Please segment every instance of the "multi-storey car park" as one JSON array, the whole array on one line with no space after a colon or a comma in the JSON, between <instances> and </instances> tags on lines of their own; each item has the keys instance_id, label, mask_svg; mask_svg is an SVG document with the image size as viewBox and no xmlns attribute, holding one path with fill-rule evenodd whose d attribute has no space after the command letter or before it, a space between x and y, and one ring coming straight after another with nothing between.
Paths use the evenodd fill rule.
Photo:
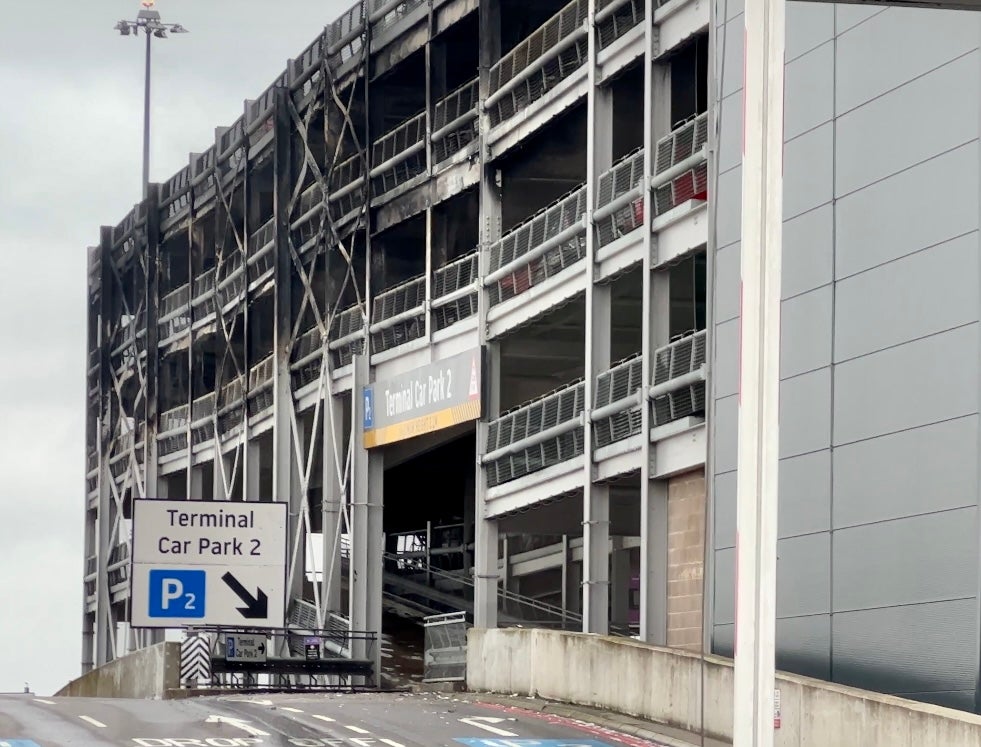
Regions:
<instances>
[{"instance_id":1,"label":"multi-storey car park","mask_svg":"<svg viewBox=\"0 0 981 747\"><path fill-rule=\"evenodd\" d=\"M465 609L478 627L527 623L639 637L650 643L731 653L738 271L740 10L734 0L710 8L706 0L364 0L327 27L205 150L101 236L89 255L86 551L82 669L100 665L154 637L127 627L130 522L133 498L289 502L288 614L293 625L380 630L384 611L409 618ZM878 127L913 134L912 120L948 99L976 100L978 22L908 11L800 4L788 12L786 342L781 513L779 665L823 677L970 707L977 670L977 544L956 545L978 502L932 460L911 461L913 442L931 422L929 411L900 417L901 396L852 367L876 346L856 343L842 320L860 317L863 299L892 285L859 290L833 264L860 243L879 247L860 215L909 222L911 201L934 199L917 180L854 197L956 146L977 150L978 112L958 110L958 130L909 152L861 139ZM367 449L363 389L474 350L481 351L481 410ZM892 532L896 517L917 515L917 500L941 527L955 556L976 555L953 588L921 594L941 574L929 544L915 567L897 556L901 579L882 583L869 551L890 559L903 543L878 537L864 551L859 529ZM944 500L913 496L893 512L879 484L856 467L862 445L874 444L878 469L900 461L911 479L883 481L903 497L930 474L951 484ZM977 400L938 385L940 420L977 429ZM938 219L890 236L910 253L939 244L948 229ZM892 322L880 313L855 334L899 349L916 335L880 334ZM877 54L911 35L929 41L913 55L876 67ZM931 662L903 653L933 619L952 644L926 636ZM867 278L903 252L877 248L874 261L850 263ZM911 88L955 65L942 95ZM852 410L869 406L892 424L861 428ZM866 640L861 613L899 635ZM977 243L978 200L957 225ZM833 494L850 495L853 517L832 516ZM977 323L977 281L972 299L955 321ZM824 356L831 338L851 353ZM917 326L919 337L941 331L938 323ZM967 645L969 664L951 662ZM908 109L887 102L908 95Z\"/></svg>"}]
</instances>

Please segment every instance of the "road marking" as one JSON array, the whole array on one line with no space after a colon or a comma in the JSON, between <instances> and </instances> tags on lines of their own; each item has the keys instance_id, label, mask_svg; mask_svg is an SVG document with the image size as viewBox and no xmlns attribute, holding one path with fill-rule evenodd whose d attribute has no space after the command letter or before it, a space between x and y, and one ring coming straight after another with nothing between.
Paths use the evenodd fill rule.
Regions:
<instances>
[{"instance_id":1,"label":"road marking","mask_svg":"<svg viewBox=\"0 0 981 747\"><path fill-rule=\"evenodd\" d=\"M335 719L330 717L316 714L313 714L312 717L325 722L335 722Z\"/></svg>"},{"instance_id":2,"label":"road marking","mask_svg":"<svg viewBox=\"0 0 981 747\"><path fill-rule=\"evenodd\" d=\"M50 705L56 705L56 702L54 701L49 700L40 698L35 698L35 701L38 702L44 703Z\"/></svg>"},{"instance_id":3,"label":"road marking","mask_svg":"<svg viewBox=\"0 0 981 747\"><path fill-rule=\"evenodd\" d=\"M491 724L500 723L505 721L505 719L496 717L473 717L459 719L460 722L495 734L500 736L511 737L517 737L518 735L512 732L492 726Z\"/></svg>"},{"instance_id":4,"label":"road marking","mask_svg":"<svg viewBox=\"0 0 981 747\"><path fill-rule=\"evenodd\" d=\"M347 725L344 727L356 733L361 734L370 734L369 731L357 726Z\"/></svg>"},{"instance_id":5,"label":"road marking","mask_svg":"<svg viewBox=\"0 0 981 747\"><path fill-rule=\"evenodd\" d=\"M284 706L279 708L279 710L295 713L305 713L302 709L291 707Z\"/></svg>"},{"instance_id":6,"label":"road marking","mask_svg":"<svg viewBox=\"0 0 981 747\"><path fill-rule=\"evenodd\" d=\"M105 724L89 716L85 715L82 715L78 717L96 727L101 728L106 728Z\"/></svg>"},{"instance_id":7,"label":"road marking","mask_svg":"<svg viewBox=\"0 0 981 747\"><path fill-rule=\"evenodd\" d=\"M389 739L385 738L381 738L378 740L392 747L405 747L402 744L394 740Z\"/></svg>"},{"instance_id":8,"label":"road marking","mask_svg":"<svg viewBox=\"0 0 981 747\"><path fill-rule=\"evenodd\" d=\"M253 736L271 736L266 732L254 727L250 726L248 721L244 719L218 715L210 715L205 723L226 723L247 732Z\"/></svg>"}]
</instances>

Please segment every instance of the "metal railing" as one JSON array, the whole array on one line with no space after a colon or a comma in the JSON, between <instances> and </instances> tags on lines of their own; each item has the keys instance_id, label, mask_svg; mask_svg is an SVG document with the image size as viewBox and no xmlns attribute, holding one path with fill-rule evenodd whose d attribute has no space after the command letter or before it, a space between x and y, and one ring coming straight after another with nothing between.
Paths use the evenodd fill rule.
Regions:
<instances>
[{"instance_id":1,"label":"metal railing","mask_svg":"<svg viewBox=\"0 0 981 747\"><path fill-rule=\"evenodd\" d=\"M300 335L294 345L291 356L291 375L294 391L299 390L320 378L323 355L323 348L324 342L319 327L315 326Z\"/></svg>"},{"instance_id":2,"label":"metal railing","mask_svg":"<svg viewBox=\"0 0 981 747\"><path fill-rule=\"evenodd\" d=\"M197 398L191 402L191 442L193 446L210 441L214 436L214 426L213 417L216 411L217 395L213 392Z\"/></svg>"},{"instance_id":3,"label":"metal railing","mask_svg":"<svg viewBox=\"0 0 981 747\"><path fill-rule=\"evenodd\" d=\"M412 13L415 9L421 7L426 0L386 0L369 0L369 20L372 26L372 34L376 37L381 35L381 33Z\"/></svg>"},{"instance_id":4,"label":"metal railing","mask_svg":"<svg viewBox=\"0 0 981 747\"><path fill-rule=\"evenodd\" d=\"M574 458L584 453L584 382L580 381L514 409L489 424L484 463L489 486L495 486Z\"/></svg>"},{"instance_id":5,"label":"metal railing","mask_svg":"<svg viewBox=\"0 0 981 747\"><path fill-rule=\"evenodd\" d=\"M490 302L492 306L514 297L543 282L563 270L583 260L586 255L585 215L586 211L586 188L582 186L543 209L509 232L489 248L490 274L483 280L490 293Z\"/></svg>"},{"instance_id":6,"label":"metal railing","mask_svg":"<svg viewBox=\"0 0 981 747\"><path fill-rule=\"evenodd\" d=\"M199 275L193 282L192 287L192 307L201 307L200 311L195 313L195 317L199 319L208 316L215 312L215 289L216 269L212 267Z\"/></svg>"},{"instance_id":7,"label":"metal railing","mask_svg":"<svg viewBox=\"0 0 981 747\"><path fill-rule=\"evenodd\" d=\"M216 292L218 308L223 308L244 293L246 281L241 253L235 248L225 248L227 255L219 262L216 274Z\"/></svg>"},{"instance_id":8,"label":"metal railing","mask_svg":"<svg viewBox=\"0 0 981 747\"><path fill-rule=\"evenodd\" d=\"M662 215L683 202L693 199L706 199L708 186L707 167L708 115L703 113L679 126L672 133L658 141L655 152L654 197L654 216Z\"/></svg>"},{"instance_id":9,"label":"metal railing","mask_svg":"<svg viewBox=\"0 0 981 747\"><path fill-rule=\"evenodd\" d=\"M275 218L270 218L249 237L248 248L248 277L250 284L274 270L275 258L274 250L275 242Z\"/></svg>"},{"instance_id":10,"label":"metal railing","mask_svg":"<svg viewBox=\"0 0 981 747\"><path fill-rule=\"evenodd\" d=\"M160 300L159 307L160 320L158 324L158 331L159 341L162 343L181 333L191 326L190 300L191 284L185 284L175 290L167 294Z\"/></svg>"},{"instance_id":11,"label":"metal railing","mask_svg":"<svg viewBox=\"0 0 981 747\"><path fill-rule=\"evenodd\" d=\"M161 413L159 417L159 436L161 436L186 428L189 422L190 413L190 409L189 405L182 405Z\"/></svg>"},{"instance_id":12,"label":"metal railing","mask_svg":"<svg viewBox=\"0 0 981 747\"><path fill-rule=\"evenodd\" d=\"M424 682L465 681L466 677L467 635L468 624L465 612L453 612L424 618Z\"/></svg>"},{"instance_id":13,"label":"metal railing","mask_svg":"<svg viewBox=\"0 0 981 747\"><path fill-rule=\"evenodd\" d=\"M227 383L219 390L217 403L218 413L218 433L220 438L224 440L233 436L242 430L245 404L243 399L245 395L245 378L240 375Z\"/></svg>"},{"instance_id":14,"label":"metal railing","mask_svg":"<svg viewBox=\"0 0 981 747\"><path fill-rule=\"evenodd\" d=\"M588 55L588 45L585 21L588 13L588 3L584 0L573 0L499 60L490 70L490 95L484 105L490 116L492 126L496 126L540 98L583 65Z\"/></svg>"},{"instance_id":15,"label":"metal railing","mask_svg":"<svg viewBox=\"0 0 981 747\"><path fill-rule=\"evenodd\" d=\"M275 370L276 360L274 355L270 354L250 368L248 376L248 396L247 407L249 416L253 417L267 410L273 405L274 395L272 386Z\"/></svg>"},{"instance_id":16,"label":"metal railing","mask_svg":"<svg viewBox=\"0 0 981 747\"><path fill-rule=\"evenodd\" d=\"M597 0L596 24L597 28L597 43L600 50L607 48L614 42L640 23L644 19L645 9L643 0ZM654 7L659 7L661 0L654 0Z\"/></svg>"},{"instance_id":17,"label":"metal railing","mask_svg":"<svg viewBox=\"0 0 981 747\"><path fill-rule=\"evenodd\" d=\"M338 221L361 208L363 200L364 172L364 160L360 154L354 154L337 165L331 174L328 203L334 206L332 214Z\"/></svg>"},{"instance_id":18,"label":"metal railing","mask_svg":"<svg viewBox=\"0 0 981 747\"><path fill-rule=\"evenodd\" d=\"M591 413L592 427L596 447L602 447L628 438L641 432L641 419L642 413L640 396L643 382L642 369L642 359L638 356L634 356L621 362L599 375L596 382L594 409Z\"/></svg>"},{"instance_id":19,"label":"metal railing","mask_svg":"<svg viewBox=\"0 0 981 747\"><path fill-rule=\"evenodd\" d=\"M326 36L328 63L335 75L342 74L361 53L363 46L362 32L363 28L363 20L366 15L364 2L360 0L327 27Z\"/></svg>"},{"instance_id":20,"label":"metal railing","mask_svg":"<svg viewBox=\"0 0 981 747\"><path fill-rule=\"evenodd\" d=\"M343 367L353 362L353 356L364 353L364 315L361 305L355 304L338 313L334 318L331 326L328 344L332 357L334 367Z\"/></svg>"},{"instance_id":21,"label":"metal railing","mask_svg":"<svg viewBox=\"0 0 981 747\"><path fill-rule=\"evenodd\" d=\"M623 157L612 168L600 175L597 185L597 204L593 216L598 246L604 246L610 244L618 238L631 232L643 224L644 149L640 148Z\"/></svg>"},{"instance_id":22,"label":"metal railing","mask_svg":"<svg viewBox=\"0 0 981 747\"><path fill-rule=\"evenodd\" d=\"M479 79L476 78L456 89L435 104L432 124L433 132L431 136L434 163L441 163L465 148L478 137L478 114L477 109L479 93Z\"/></svg>"},{"instance_id":23,"label":"metal railing","mask_svg":"<svg viewBox=\"0 0 981 747\"><path fill-rule=\"evenodd\" d=\"M473 251L438 268L434 274L432 307L433 321L436 330L442 330L461 320L476 314L478 307L478 296L477 283L479 272L479 252Z\"/></svg>"},{"instance_id":24,"label":"metal railing","mask_svg":"<svg viewBox=\"0 0 981 747\"><path fill-rule=\"evenodd\" d=\"M374 142L372 149L372 163L376 165L371 169L372 195L376 197L384 194L425 172L427 166L425 149L426 115L425 111L414 116Z\"/></svg>"},{"instance_id":25,"label":"metal railing","mask_svg":"<svg viewBox=\"0 0 981 747\"><path fill-rule=\"evenodd\" d=\"M319 223L317 219L324 207L324 198L323 191L319 183L315 182L303 191L297 203L295 210L296 217L291 223L291 229L293 233L293 244L305 251L309 242L319 234Z\"/></svg>"},{"instance_id":26,"label":"metal railing","mask_svg":"<svg viewBox=\"0 0 981 747\"><path fill-rule=\"evenodd\" d=\"M372 324L370 329L373 352L381 352L398 346L419 338L425 334L425 326L426 278L423 274L404 282L379 294L372 301Z\"/></svg>"},{"instance_id":27,"label":"metal railing","mask_svg":"<svg viewBox=\"0 0 981 747\"><path fill-rule=\"evenodd\" d=\"M185 166L161 186L159 201L163 215L160 217L173 218L186 212L190 205L190 192L191 172L189 166Z\"/></svg>"},{"instance_id":28,"label":"metal railing","mask_svg":"<svg viewBox=\"0 0 981 747\"><path fill-rule=\"evenodd\" d=\"M706 334L704 330L681 338L654 352L652 397L653 403L653 424L657 426L692 415L705 413L705 386Z\"/></svg>"}]
</instances>

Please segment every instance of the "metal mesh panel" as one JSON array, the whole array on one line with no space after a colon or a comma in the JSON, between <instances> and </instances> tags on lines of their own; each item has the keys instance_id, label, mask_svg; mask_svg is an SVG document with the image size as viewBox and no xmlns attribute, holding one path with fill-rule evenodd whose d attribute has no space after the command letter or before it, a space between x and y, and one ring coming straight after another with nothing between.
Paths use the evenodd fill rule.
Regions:
<instances>
[{"instance_id":1,"label":"metal mesh panel","mask_svg":"<svg viewBox=\"0 0 981 747\"><path fill-rule=\"evenodd\" d=\"M605 206L642 184L643 180L644 152L642 147L620 159L614 166L599 177L597 187L597 208ZM643 223L643 200L642 196L611 215L596 221L597 239L599 246L604 246L640 227Z\"/></svg>"},{"instance_id":2,"label":"metal mesh panel","mask_svg":"<svg viewBox=\"0 0 981 747\"><path fill-rule=\"evenodd\" d=\"M319 379L321 370L323 342L319 328L315 327L300 335L295 344L292 353L292 381L294 390L298 390Z\"/></svg>"},{"instance_id":3,"label":"metal mesh panel","mask_svg":"<svg viewBox=\"0 0 981 747\"><path fill-rule=\"evenodd\" d=\"M364 329L364 319L361 305L354 305L338 313L332 323L329 336L331 341L340 340ZM353 356L364 353L364 337L359 337L331 351L334 366L339 368L348 365L353 362Z\"/></svg>"},{"instance_id":4,"label":"metal mesh panel","mask_svg":"<svg viewBox=\"0 0 981 747\"><path fill-rule=\"evenodd\" d=\"M644 18L644 0L631 0L625 4L621 6L608 17L603 19L598 25L598 46L600 50L604 49L621 37L628 31L639 24ZM598 10L610 4L610 0L601 4L597 2Z\"/></svg>"},{"instance_id":5,"label":"metal mesh panel","mask_svg":"<svg viewBox=\"0 0 981 747\"><path fill-rule=\"evenodd\" d=\"M336 166L331 175L330 187L332 194L364 177L364 163L362 158L359 154L355 154ZM330 196L329 200L332 205L331 212L334 219L338 220L350 214L361 207L363 200L362 190L356 188L339 197Z\"/></svg>"},{"instance_id":6,"label":"metal mesh panel","mask_svg":"<svg viewBox=\"0 0 981 747\"><path fill-rule=\"evenodd\" d=\"M439 137L433 137L434 162L439 164L463 149L478 137L478 118L476 109L478 101L478 79L474 79L457 89L435 104L433 120L433 134L466 116L468 119Z\"/></svg>"},{"instance_id":7,"label":"metal mesh panel","mask_svg":"<svg viewBox=\"0 0 981 747\"><path fill-rule=\"evenodd\" d=\"M423 336L425 332L425 307L426 279L424 275L412 279L388 290L375 297L372 304L372 322L376 323L385 321L409 311L418 310L418 314L398 322L372 334L372 348L375 353L393 348Z\"/></svg>"},{"instance_id":8,"label":"metal mesh panel","mask_svg":"<svg viewBox=\"0 0 981 747\"><path fill-rule=\"evenodd\" d=\"M426 128L426 115L423 111L374 142L372 149L372 164L380 165L398 157L411 147L424 141ZM416 152L399 159L391 166L372 178L372 195L378 196L388 192L422 173L426 171L426 155L424 149L417 149Z\"/></svg>"},{"instance_id":9,"label":"metal mesh panel","mask_svg":"<svg viewBox=\"0 0 981 747\"><path fill-rule=\"evenodd\" d=\"M191 172L189 166L185 166L167 181L161 188L160 202L163 207L163 213L161 217L174 218L185 213L190 205L190 190Z\"/></svg>"},{"instance_id":10,"label":"metal mesh panel","mask_svg":"<svg viewBox=\"0 0 981 747\"><path fill-rule=\"evenodd\" d=\"M586 193L584 185L547 207L511 231L490 247L490 271L493 272L519 259L558 234L581 221L586 209ZM514 271L489 287L491 305L495 305L522 293L582 260L586 254L586 238L585 231L550 249L543 255L516 266Z\"/></svg>"},{"instance_id":11,"label":"metal mesh panel","mask_svg":"<svg viewBox=\"0 0 981 747\"><path fill-rule=\"evenodd\" d=\"M479 269L479 254L475 251L446 264L435 271L433 290L434 301L472 284L477 280ZM478 295L476 291L468 295L445 304L434 305L433 312L434 323L437 330L442 330L461 320L478 313Z\"/></svg>"},{"instance_id":12,"label":"metal mesh panel","mask_svg":"<svg viewBox=\"0 0 981 747\"><path fill-rule=\"evenodd\" d=\"M323 207L323 191L319 183L314 183L303 191L294 211L295 218L292 227L292 240L295 247L304 247L313 239L319 236L319 222L318 218Z\"/></svg>"},{"instance_id":13,"label":"metal mesh panel","mask_svg":"<svg viewBox=\"0 0 981 747\"><path fill-rule=\"evenodd\" d=\"M597 376L595 403L597 408L621 401L635 394L642 387L642 358L632 357ZM592 427L597 446L602 447L630 437L641 431L641 409L638 405L607 418L594 422Z\"/></svg>"},{"instance_id":14,"label":"metal mesh panel","mask_svg":"<svg viewBox=\"0 0 981 747\"><path fill-rule=\"evenodd\" d=\"M191 325L190 302L190 285L186 284L161 298L159 305L160 321L158 325L158 334L160 341L165 341L181 333Z\"/></svg>"},{"instance_id":15,"label":"metal mesh panel","mask_svg":"<svg viewBox=\"0 0 981 747\"><path fill-rule=\"evenodd\" d=\"M250 417L255 416L270 408L273 404L274 394L272 384L276 359L271 354L251 368L249 372L248 383L249 396L247 402L247 410Z\"/></svg>"},{"instance_id":16,"label":"metal mesh panel","mask_svg":"<svg viewBox=\"0 0 981 747\"><path fill-rule=\"evenodd\" d=\"M701 332L682 338L654 352L654 385L664 384L694 371L704 365L706 357L706 331ZM660 425L688 416L703 413L705 409L705 381L700 381L687 385L681 385L676 390L658 397L654 398L654 425Z\"/></svg>"},{"instance_id":17,"label":"metal mesh panel","mask_svg":"<svg viewBox=\"0 0 981 747\"><path fill-rule=\"evenodd\" d=\"M424 0L405 0L376 21L372 26L372 33L377 36L384 30L389 28L410 14L417 8L423 5ZM370 10L372 15L386 5L387 0L370 0Z\"/></svg>"},{"instance_id":18,"label":"metal mesh panel","mask_svg":"<svg viewBox=\"0 0 981 747\"><path fill-rule=\"evenodd\" d=\"M507 413L489 425L486 452L490 453L575 419L582 414L584 406L584 383L580 381ZM490 462L485 467L489 486L493 486L516 479L581 455L584 450L584 428L580 425L564 433Z\"/></svg>"},{"instance_id":19,"label":"metal mesh panel","mask_svg":"<svg viewBox=\"0 0 981 747\"><path fill-rule=\"evenodd\" d=\"M212 418L215 412L217 398L215 393L211 393L193 400L191 407L191 420L192 424L191 439L193 447L211 440L214 436L214 425Z\"/></svg>"},{"instance_id":20,"label":"metal mesh panel","mask_svg":"<svg viewBox=\"0 0 981 747\"><path fill-rule=\"evenodd\" d=\"M465 613L452 613L445 615L432 616L425 619L425 632L424 681L463 681L466 675L467 623Z\"/></svg>"},{"instance_id":21,"label":"metal mesh panel","mask_svg":"<svg viewBox=\"0 0 981 747\"><path fill-rule=\"evenodd\" d=\"M230 249L227 255L219 265L216 275L217 288L216 292L218 304L222 309L243 293L245 286L245 277L241 255L237 249Z\"/></svg>"},{"instance_id":22,"label":"metal mesh panel","mask_svg":"<svg viewBox=\"0 0 981 747\"><path fill-rule=\"evenodd\" d=\"M328 63L336 76L346 66L360 54L363 47L363 39L360 32L364 15L364 3L359 1L330 25L327 30ZM351 40L342 43L347 38ZM350 39L353 34L357 35Z\"/></svg>"},{"instance_id":23,"label":"metal mesh panel","mask_svg":"<svg viewBox=\"0 0 981 747\"><path fill-rule=\"evenodd\" d=\"M509 52L490 69L490 90L493 94L527 68L540 67L535 72L518 84L490 108L491 123L494 127L538 99L581 66L586 61L588 42L585 35L557 56L541 64L540 59L563 40L581 28L587 16L588 4L585 0L573 0Z\"/></svg>"},{"instance_id":24,"label":"metal mesh panel","mask_svg":"<svg viewBox=\"0 0 981 747\"><path fill-rule=\"evenodd\" d=\"M708 120L706 112L683 124L657 143L655 154L655 175L662 173L697 153L708 141ZM654 201L655 215L661 215L689 199L707 199L707 161L702 162L654 191Z\"/></svg>"}]
</instances>

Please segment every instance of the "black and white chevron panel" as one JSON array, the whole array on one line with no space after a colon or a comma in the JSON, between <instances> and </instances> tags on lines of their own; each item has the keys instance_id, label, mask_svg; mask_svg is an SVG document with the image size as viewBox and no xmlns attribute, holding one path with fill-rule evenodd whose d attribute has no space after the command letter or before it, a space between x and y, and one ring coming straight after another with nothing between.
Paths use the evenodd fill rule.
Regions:
<instances>
[{"instance_id":1,"label":"black and white chevron panel","mask_svg":"<svg viewBox=\"0 0 981 747\"><path fill-rule=\"evenodd\" d=\"M192 635L184 638L181 644L181 659L180 678L182 685L210 684L211 678L211 665L209 643L206 637L197 635Z\"/></svg>"}]
</instances>

